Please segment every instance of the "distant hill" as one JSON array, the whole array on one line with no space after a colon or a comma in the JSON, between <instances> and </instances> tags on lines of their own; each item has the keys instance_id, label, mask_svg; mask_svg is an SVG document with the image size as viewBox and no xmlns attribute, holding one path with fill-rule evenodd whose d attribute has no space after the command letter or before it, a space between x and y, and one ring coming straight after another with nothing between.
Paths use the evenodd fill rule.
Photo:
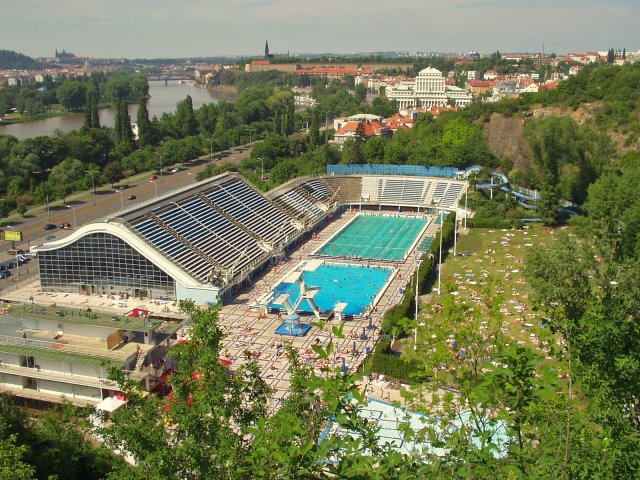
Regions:
<instances>
[{"instance_id":1,"label":"distant hill","mask_svg":"<svg viewBox=\"0 0 640 480\"><path fill-rule=\"evenodd\" d=\"M14 51L6 50L0 50L0 69L33 69L40 68L41 64L32 58Z\"/></svg>"}]
</instances>

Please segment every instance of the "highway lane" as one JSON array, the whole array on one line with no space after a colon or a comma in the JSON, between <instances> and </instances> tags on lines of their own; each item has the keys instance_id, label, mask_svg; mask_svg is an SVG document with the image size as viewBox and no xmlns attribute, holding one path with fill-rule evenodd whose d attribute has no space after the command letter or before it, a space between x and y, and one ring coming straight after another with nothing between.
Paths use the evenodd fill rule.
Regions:
<instances>
[{"instance_id":1,"label":"highway lane","mask_svg":"<svg viewBox=\"0 0 640 480\"><path fill-rule=\"evenodd\" d=\"M20 218L3 229L23 231L23 242L16 242L16 249L28 250L32 246L44 243L46 237L53 236L58 240L71 234L74 229L120 211L122 207L126 208L151 199L169 192L195 182L195 175L205 168L208 161L191 167L186 166L176 173L164 174L152 182L148 179L156 172L140 174L122 181L114 188L104 186L98 189L94 200L91 190L69 196L66 205L60 201L50 204L49 217L45 206L30 211L34 216L30 218ZM236 164L250 155L250 149L239 147L243 149L214 162L223 162ZM3 244L0 250L0 263L13 258L8 252L12 247L12 242L2 240ZM4 287L7 281L16 281L15 267L12 271L14 278L0 279L0 290ZM58 228L62 222L69 222L73 228L67 230ZM48 223L56 224L56 229L44 230L44 225ZM26 274L28 265L20 267L20 277ZM118 193L117 187L124 184L130 186ZM37 268L34 261L29 270ZM127 198L132 195L137 197L131 201ZM70 204L73 208L65 206Z\"/></svg>"}]
</instances>

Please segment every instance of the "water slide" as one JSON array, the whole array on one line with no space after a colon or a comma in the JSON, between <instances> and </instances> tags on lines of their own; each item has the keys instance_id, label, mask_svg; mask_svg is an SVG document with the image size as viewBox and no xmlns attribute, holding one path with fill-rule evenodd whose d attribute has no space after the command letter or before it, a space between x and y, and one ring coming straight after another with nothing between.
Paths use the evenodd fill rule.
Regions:
<instances>
[{"instance_id":1,"label":"water slide","mask_svg":"<svg viewBox=\"0 0 640 480\"><path fill-rule=\"evenodd\" d=\"M492 190L499 190L507 193L517 198L520 205L525 209L534 210L538 209L538 205L533 205L527 202L538 202L542 200L542 196L533 196L514 190L505 174L494 172L490 175L498 180L497 182L476 184L477 189ZM579 215L578 212L570 208L562 207L558 212L572 216ZM540 221L536 218L521 219L527 221Z\"/></svg>"},{"instance_id":2,"label":"water slide","mask_svg":"<svg viewBox=\"0 0 640 480\"><path fill-rule=\"evenodd\" d=\"M527 209L535 210L539 207L527 202L539 202L542 198L539 196L534 196L523 193L513 189L506 175L496 172L491 173L492 178L496 178L498 182L476 184L476 188L486 190L500 190L516 197L521 206Z\"/></svg>"}]
</instances>

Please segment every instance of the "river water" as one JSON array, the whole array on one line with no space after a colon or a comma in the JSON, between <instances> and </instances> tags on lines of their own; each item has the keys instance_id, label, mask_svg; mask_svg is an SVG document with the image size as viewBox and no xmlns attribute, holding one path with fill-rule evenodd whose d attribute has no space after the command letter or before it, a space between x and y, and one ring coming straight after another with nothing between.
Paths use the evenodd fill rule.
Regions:
<instances>
[{"instance_id":1,"label":"river water","mask_svg":"<svg viewBox=\"0 0 640 480\"><path fill-rule=\"evenodd\" d=\"M194 109L209 103L217 103L222 100L233 101L237 99L237 93L233 91L198 87L188 83L180 83L176 81L170 81L166 86L164 82L149 82L149 92L150 98L147 105L151 119L154 116L160 117L163 113L174 113L178 102L185 99L187 95L191 95ZM82 127L84 120L83 112L66 116L50 118L29 122L0 126L0 135L12 135L20 139L53 134L57 131L65 133ZM106 108L99 111L100 122L102 126L114 127L114 109ZM135 123L138 108L137 104L131 104L128 108L131 121Z\"/></svg>"}]
</instances>

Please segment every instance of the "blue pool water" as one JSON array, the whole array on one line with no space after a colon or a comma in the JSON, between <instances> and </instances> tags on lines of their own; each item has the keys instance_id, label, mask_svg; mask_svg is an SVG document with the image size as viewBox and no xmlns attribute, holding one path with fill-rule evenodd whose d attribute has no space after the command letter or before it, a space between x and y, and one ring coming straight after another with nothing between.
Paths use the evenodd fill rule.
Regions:
<instances>
[{"instance_id":1,"label":"blue pool water","mask_svg":"<svg viewBox=\"0 0 640 480\"><path fill-rule=\"evenodd\" d=\"M330 264L324 263L314 271L307 271L303 273L303 279L307 287L321 287L314 299L322 311L333 310L336 303L344 302L348 304L344 311L344 315L360 315L368 305L369 306L385 284L394 270L387 267L369 267L363 266ZM300 295L298 283L280 283L274 291L274 299L284 293L289 293L292 305ZM298 311L313 312L306 299L301 305ZM268 305L272 308L284 308L283 306L272 302Z\"/></svg>"},{"instance_id":2,"label":"blue pool water","mask_svg":"<svg viewBox=\"0 0 640 480\"><path fill-rule=\"evenodd\" d=\"M428 222L426 218L414 217L399 217L362 215L357 217L321 248L318 254L323 255L367 258L397 261L404 259L410 247Z\"/></svg>"},{"instance_id":3,"label":"blue pool water","mask_svg":"<svg viewBox=\"0 0 640 480\"><path fill-rule=\"evenodd\" d=\"M282 335L297 336L295 337L305 336L311 328L311 325L304 323L300 323L293 321L286 321L281 323L281 324L275 331L276 334Z\"/></svg>"}]
</instances>

